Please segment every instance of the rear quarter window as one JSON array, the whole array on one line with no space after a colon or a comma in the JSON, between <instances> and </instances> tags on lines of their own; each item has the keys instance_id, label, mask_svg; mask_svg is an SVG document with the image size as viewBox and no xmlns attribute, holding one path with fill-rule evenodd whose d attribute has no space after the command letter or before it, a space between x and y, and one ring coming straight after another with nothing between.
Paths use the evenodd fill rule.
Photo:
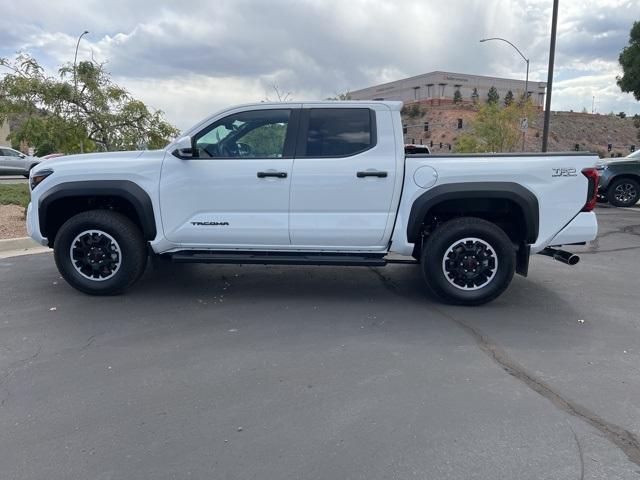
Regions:
<instances>
[{"instance_id":1,"label":"rear quarter window","mask_svg":"<svg viewBox=\"0 0 640 480\"><path fill-rule=\"evenodd\" d=\"M304 157L342 157L351 156L369 149L375 146L375 113L369 108L332 108L322 109L309 109L308 130L304 152Z\"/></svg>"}]
</instances>

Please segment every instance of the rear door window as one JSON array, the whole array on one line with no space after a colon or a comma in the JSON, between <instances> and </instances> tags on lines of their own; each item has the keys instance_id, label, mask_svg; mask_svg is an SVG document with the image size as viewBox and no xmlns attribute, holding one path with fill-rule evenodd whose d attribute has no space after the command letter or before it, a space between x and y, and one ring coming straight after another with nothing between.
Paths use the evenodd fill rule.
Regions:
<instances>
[{"instance_id":1,"label":"rear door window","mask_svg":"<svg viewBox=\"0 0 640 480\"><path fill-rule=\"evenodd\" d=\"M308 111L308 126L305 144L298 156L319 158L326 157L342 157L351 156L369 149L375 145L375 113L369 108L315 108Z\"/></svg>"}]
</instances>

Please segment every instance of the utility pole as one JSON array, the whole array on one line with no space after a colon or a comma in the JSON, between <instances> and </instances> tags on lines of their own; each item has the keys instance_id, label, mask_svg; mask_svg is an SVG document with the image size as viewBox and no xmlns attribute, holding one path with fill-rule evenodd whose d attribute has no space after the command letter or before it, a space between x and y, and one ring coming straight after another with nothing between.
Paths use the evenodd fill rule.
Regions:
<instances>
[{"instance_id":1,"label":"utility pole","mask_svg":"<svg viewBox=\"0 0 640 480\"><path fill-rule=\"evenodd\" d=\"M89 31L85 30L78 38L76 47L75 51L74 62L74 70L73 68L74 76L74 95L76 103L76 121L79 117L78 93L77 86L77 57L79 44L81 40L84 35L89 34ZM80 153L84 153L83 142L83 138L80 138Z\"/></svg>"},{"instance_id":2,"label":"utility pole","mask_svg":"<svg viewBox=\"0 0 640 480\"><path fill-rule=\"evenodd\" d=\"M542 152L547 152L548 148L548 143L550 116L552 89L553 75L556 43L557 23L559 0L554 0L553 7L552 23L550 45L549 61L547 87L547 91L545 108L544 119L543 137L542 142Z\"/></svg>"}]
</instances>

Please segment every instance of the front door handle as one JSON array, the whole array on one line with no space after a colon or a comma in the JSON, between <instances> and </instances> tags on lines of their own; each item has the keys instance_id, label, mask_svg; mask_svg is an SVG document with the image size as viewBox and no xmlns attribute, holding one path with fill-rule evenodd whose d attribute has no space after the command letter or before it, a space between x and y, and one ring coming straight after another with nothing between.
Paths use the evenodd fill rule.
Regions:
<instances>
[{"instance_id":1,"label":"front door handle","mask_svg":"<svg viewBox=\"0 0 640 480\"><path fill-rule=\"evenodd\" d=\"M388 176L388 172L384 171L360 171L356 173L358 178L372 177L385 178Z\"/></svg>"},{"instance_id":2,"label":"front door handle","mask_svg":"<svg viewBox=\"0 0 640 480\"><path fill-rule=\"evenodd\" d=\"M257 172L257 177L260 178L272 177L279 178L287 178L287 172L282 172L268 171L266 172Z\"/></svg>"}]
</instances>

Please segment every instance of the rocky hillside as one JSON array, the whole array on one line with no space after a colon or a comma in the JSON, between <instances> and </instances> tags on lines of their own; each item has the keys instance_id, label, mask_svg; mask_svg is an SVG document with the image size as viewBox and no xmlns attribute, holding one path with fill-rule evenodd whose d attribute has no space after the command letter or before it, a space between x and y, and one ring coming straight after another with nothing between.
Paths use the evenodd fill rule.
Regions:
<instances>
[{"instance_id":1,"label":"rocky hillside","mask_svg":"<svg viewBox=\"0 0 640 480\"><path fill-rule=\"evenodd\" d=\"M607 150L607 144L612 143L614 147L612 153L624 156L629 155L629 145L636 145L636 149L640 148L640 141L637 136L639 130L634 127L632 118L623 119L618 116L569 112L552 112L551 116L549 142L549 151L574 151L576 143L580 145L580 150L596 152L602 157L611 155ZM405 141L409 143L420 143L429 144L433 141L433 152L449 152L448 144L455 145L458 135L468 130L476 115L474 108L469 105L457 106L453 105L421 106L417 116L403 115L403 123L408 126ZM543 123L543 112L541 111L529 127L526 139L526 151L536 152L541 150ZM429 122L429 131L424 133L424 122ZM462 129L458 129L458 119L462 119ZM412 110L410 104L408 110Z\"/></svg>"}]
</instances>

